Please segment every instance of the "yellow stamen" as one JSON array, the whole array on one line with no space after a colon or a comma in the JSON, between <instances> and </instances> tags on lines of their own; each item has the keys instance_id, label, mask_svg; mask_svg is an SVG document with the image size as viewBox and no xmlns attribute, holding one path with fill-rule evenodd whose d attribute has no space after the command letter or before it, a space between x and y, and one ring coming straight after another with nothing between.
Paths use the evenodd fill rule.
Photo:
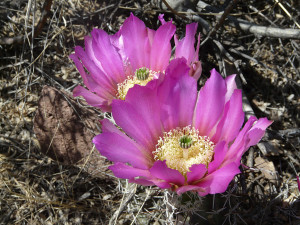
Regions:
<instances>
[{"instance_id":1,"label":"yellow stamen","mask_svg":"<svg viewBox=\"0 0 300 225\"><path fill-rule=\"evenodd\" d=\"M135 75L131 75L127 77L127 79L123 82L118 84L118 92L117 97L120 99L125 100L126 95L130 88L131 88L136 84L143 86L147 86L146 85L149 81L153 80L154 76L157 72L143 68L139 68L135 73Z\"/></svg>"},{"instance_id":2,"label":"yellow stamen","mask_svg":"<svg viewBox=\"0 0 300 225\"><path fill-rule=\"evenodd\" d=\"M198 135L199 131L193 127L187 126L188 127L174 129L168 132L164 132L163 137L160 137L156 146L156 150L153 152L155 160L159 160L163 161L166 160L166 163L169 168L175 169L185 176L191 166L195 164L204 164L207 166L211 161L213 157L215 144L210 141L208 137Z\"/></svg>"}]
</instances>

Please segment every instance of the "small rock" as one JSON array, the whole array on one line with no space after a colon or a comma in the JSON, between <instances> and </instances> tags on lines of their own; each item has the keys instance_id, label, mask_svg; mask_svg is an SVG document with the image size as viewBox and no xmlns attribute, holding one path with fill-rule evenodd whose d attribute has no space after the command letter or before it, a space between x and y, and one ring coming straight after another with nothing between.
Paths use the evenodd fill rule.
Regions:
<instances>
[{"instance_id":1,"label":"small rock","mask_svg":"<svg viewBox=\"0 0 300 225\"><path fill-rule=\"evenodd\" d=\"M256 159L255 157L255 165L262 173L265 177L265 178L269 180L270 182L275 183L277 182L277 177L275 167L273 163L273 162L268 161L268 160L261 157L257 157Z\"/></svg>"},{"instance_id":2,"label":"small rock","mask_svg":"<svg viewBox=\"0 0 300 225\"><path fill-rule=\"evenodd\" d=\"M94 174L96 173L100 175L104 171L106 170L106 166L110 165L105 160L93 146L92 140L95 135L100 134L99 127L101 127L98 116L95 112L87 108L79 107L69 94L58 90L49 86L45 86L42 91L38 104L38 108L34 120L34 131L39 142L40 148L43 153L51 158L64 164L71 165L75 164L80 165L84 165L86 170L90 173Z\"/></svg>"}]
</instances>

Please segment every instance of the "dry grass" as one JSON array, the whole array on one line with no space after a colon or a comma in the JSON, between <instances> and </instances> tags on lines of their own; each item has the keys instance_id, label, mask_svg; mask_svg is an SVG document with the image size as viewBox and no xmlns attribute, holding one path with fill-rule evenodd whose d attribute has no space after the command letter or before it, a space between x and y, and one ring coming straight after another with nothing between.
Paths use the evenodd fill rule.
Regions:
<instances>
[{"instance_id":1,"label":"dry grass","mask_svg":"<svg viewBox=\"0 0 300 225\"><path fill-rule=\"evenodd\" d=\"M237 28L224 24L211 39L221 42L226 50L236 61L241 74L248 83L242 86L257 117L266 116L274 122L260 146L252 148L243 158L243 163L248 166L231 184L226 193L202 198L193 195L179 197L175 194L154 187L148 188L129 184L110 175L105 168L101 170L103 176L94 176L86 171L83 165L64 165L49 158L41 153L38 142L33 131L33 120L41 90L44 85L49 85L69 93L82 80L74 65L68 57L75 45L83 45L83 38L95 27L101 28L110 33L116 32L131 10L146 22L147 26L157 29L157 14L163 11L152 4L142 1L99 1L83 0L53 1L49 16L38 35L32 39L32 32L42 17L44 1L7 1L0 2L0 40L19 40L13 44L1 44L0 59L0 185L0 224L173 224L189 223L194 224L298 224L300 217L299 193L295 177L300 171L300 143L300 87L300 40L263 37L241 31ZM260 25L298 29L300 10L297 1L284 1L283 6L292 16L292 20L276 1L253 1L238 4L230 14ZM235 69L229 56L221 53L219 48L210 40L200 49L204 79L211 68L216 67L225 74ZM170 12L165 12L166 18L173 18L180 36L184 32L185 24L192 22ZM213 25L216 20L214 15L203 15L204 19ZM216 6L220 6L224 2L219 0ZM186 202L183 209L181 202ZM204 1L209 4L214 1Z\"/></svg>"}]
</instances>

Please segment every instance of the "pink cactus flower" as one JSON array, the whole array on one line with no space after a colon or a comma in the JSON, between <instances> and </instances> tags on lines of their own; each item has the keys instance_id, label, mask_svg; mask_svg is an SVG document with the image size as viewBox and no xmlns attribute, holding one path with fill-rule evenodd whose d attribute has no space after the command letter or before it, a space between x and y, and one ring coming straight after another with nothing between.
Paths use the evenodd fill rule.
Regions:
<instances>
[{"instance_id":1,"label":"pink cactus flower","mask_svg":"<svg viewBox=\"0 0 300 225\"><path fill-rule=\"evenodd\" d=\"M91 32L91 36L85 36L85 50L79 46L75 46L75 53L70 55L83 79L86 89L79 85L73 91L74 96L83 96L89 105L111 112L111 103L113 99L124 99L129 89L136 84L144 86L150 81L158 78L160 73L163 73L169 64L171 56L171 45L170 41L175 32L176 28L171 21L167 22L163 20L163 15L158 16L162 24L156 31L146 27L144 23L132 14L126 20L118 32L113 35L109 35L104 31L99 29L95 29ZM195 36L198 24L194 23L186 26L186 37L181 40L175 39L176 48L175 57L185 57L189 65L192 69L190 75L197 79L201 76L201 64L198 57L200 36L198 36L198 43L195 51Z\"/></svg>"},{"instance_id":2,"label":"pink cactus flower","mask_svg":"<svg viewBox=\"0 0 300 225\"><path fill-rule=\"evenodd\" d=\"M235 75L231 75L224 80L218 72L213 69L210 77L198 93L196 80L189 76L190 69L186 63L186 59L173 59L166 70L165 78L151 81L144 87L137 85L130 89L127 94L125 100L112 100L112 115L119 129L107 120L102 120L102 132L93 139L94 144L103 156L115 163L110 168L116 177L122 178L143 185L156 185L161 188L174 190L179 194L189 191L196 191L200 196L224 192L235 175L239 173L240 159L249 147L257 144L264 134L265 130L272 122L264 118L258 119L251 117L243 127L244 119L244 113L242 109L242 91L236 88Z\"/></svg>"}]
</instances>

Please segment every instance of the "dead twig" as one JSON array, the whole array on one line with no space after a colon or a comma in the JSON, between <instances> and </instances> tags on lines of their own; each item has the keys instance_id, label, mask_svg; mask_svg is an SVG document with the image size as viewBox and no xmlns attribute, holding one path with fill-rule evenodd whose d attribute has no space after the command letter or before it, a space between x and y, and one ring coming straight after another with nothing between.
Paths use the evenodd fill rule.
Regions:
<instances>
[{"instance_id":1,"label":"dead twig","mask_svg":"<svg viewBox=\"0 0 300 225\"><path fill-rule=\"evenodd\" d=\"M246 21L247 20L238 19L232 16L228 16L228 25L236 27L246 32L252 33L256 35L266 36L271 37L278 38L299 39L300 39L300 29L281 28L262 26ZM200 11L204 9L207 10L214 12L220 11L216 8L208 4L201 1L199 1L197 5L197 7ZM217 15L216 15L217 18L221 16Z\"/></svg>"},{"instance_id":2,"label":"dead twig","mask_svg":"<svg viewBox=\"0 0 300 225\"><path fill-rule=\"evenodd\" d=\"M300 39L300 29L281 28L269 27L257 25L241 19L237 19L233 17L229 17L229 25L237 27L246 32L249 32L258 35L271 37L278 38L296 39Z\"/></svg>"},{"instance_id":3,"label":"dead twig","mask_svg":"<svg viewBox=\"0 0 300 225\"><path fill-rule=\"evenodd\" d=\"M131 200L134 196L136 192L137 185L135 184L128 184L127 190L129 191L128 193L124 193L122 200L122 201L118 210L114 213L109 222L109 225L115 225L119 216L123 211L127 205Z\"/></svg>"},{"instance_id":4,"label":"dead twig","mask_svg":"<svg viewBox=\"0 0 300 225\"><path fill-rule=\"evenodd\" d=\"M226 8L224 12L220 18L218 22L210 31L205 39L201 44L202 45L206 44L205 43L210 37L215 35L217 30L224 24L225 20L229 14L230 12L236 4L237 2L237 0L232 0L234 1L231 1L229 5Z\"/></svg>"}]
</instances>

